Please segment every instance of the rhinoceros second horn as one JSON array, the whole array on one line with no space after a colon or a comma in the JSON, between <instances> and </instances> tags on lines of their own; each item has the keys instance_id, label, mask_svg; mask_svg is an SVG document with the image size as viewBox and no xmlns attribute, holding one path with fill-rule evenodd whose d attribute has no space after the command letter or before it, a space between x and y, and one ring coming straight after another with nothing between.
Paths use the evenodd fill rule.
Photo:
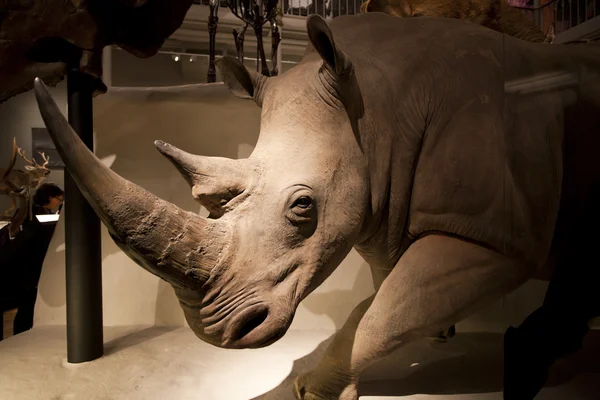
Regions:
<instances>
[{"instance_id":1,"label":"rhinoceros second horn","mask_svg":"<svg viewBox=\"0 0 600 400\"><path fill-rule=\"evenodd\" d=\"M142 188L123 178L102 164L98 159L85 145L77 135L62 114L41 79L35 79L35 94L43 118L62 158L73 178L87 200L109 230L111 236L123 251L144 268L175 286L199 290L210 276L210 272L218 263L226 230L222 223L183 210L170 203L156 197Z\"/></svg>"}]
</instances>

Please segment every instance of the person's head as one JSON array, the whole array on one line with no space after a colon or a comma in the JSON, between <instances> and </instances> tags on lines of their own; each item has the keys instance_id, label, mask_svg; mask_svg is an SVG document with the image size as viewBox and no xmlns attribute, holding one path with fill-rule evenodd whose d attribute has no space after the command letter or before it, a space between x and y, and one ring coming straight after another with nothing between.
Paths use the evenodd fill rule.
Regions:
<instances>
[{"instance_id":1,"label":"person's head","mask_svg":"<svg viewBox=\"0 0 600 400\"><path fill-rule=\"evenodd\" d=\"M53 210L60 206L64 200L64 191L59 187L55 184L51 183L43 183L37 190L34 196L33 200L35 205L51 210Z\"/></svg>"}]
</instances>

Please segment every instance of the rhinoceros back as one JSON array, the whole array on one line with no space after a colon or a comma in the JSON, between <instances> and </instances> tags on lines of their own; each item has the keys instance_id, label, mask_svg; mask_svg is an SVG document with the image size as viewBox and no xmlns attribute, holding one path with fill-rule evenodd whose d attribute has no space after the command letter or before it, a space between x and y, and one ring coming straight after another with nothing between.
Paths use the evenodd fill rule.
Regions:
<instances>
[{"instance_id":1,"label":"rhinoceros back","mask_svg":"<svg viewBox=\"0 0 600 400\"><path fill-rule=\"evenodd\" d=\"M564 110L577 102L577 89L572 86L558 90L527 93L507 90L511 83L552 74L577 74L558 45L532 44L497 33L482 27L456 20L427 18L402 19L380 14L366 14L355 17L337 18L331 25L337 45L348 54L354 63L365 105L365 119L380 119L388 121L387 127L379 123L377 132L370 132L367 124L361 125L361 136L375 135L385 142L390 134L394 143L421 142L416 145L392 146L392 159L414 159L411 178L409 195L402 197L403 188L390 195L390 209L408 207L407 213L397 212L399 218L407 215L404 231L414 238L430 232L443 232L475 241L538 266L545 262L550 250L561 199L563 156L562 142L565 132ZM418 111L423 113L422 133L409 132L404 120L413 118ZM419 103L408 112L406 99ZM389 176L403 176L392 171Z\"/></svg>"}]
</instances>

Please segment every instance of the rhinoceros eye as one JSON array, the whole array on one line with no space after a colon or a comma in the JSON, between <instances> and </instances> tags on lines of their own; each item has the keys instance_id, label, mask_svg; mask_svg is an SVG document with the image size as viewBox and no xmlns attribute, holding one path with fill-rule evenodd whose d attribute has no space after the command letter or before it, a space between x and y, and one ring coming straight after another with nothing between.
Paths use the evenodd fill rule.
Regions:
<instances>
[{"instance_id":1,"label":"rhinoceros eye","mask_svg":"<svg viewBox=\"0 0 600 400\"><path fill-rule=\"evenodd\" d=\"M300 208L305 209L309 208L312 204L312 200L310 197L306 196L302 196L295 200L293 204L293 208L299 207Z\"/></svg>"},{"instance_id":2,"label":"rhinoceros eye","mask_svg":"<svg viewBox=\"0 0 600 400\"><path fill-rule=\"evenodd\" d=\"M303 189L293 194L289 201L289 205L286 214L287 220L297 229L296 233L298 236L294 235L293 237L302 237L305 239L313 235L317 226L317 221L318 217L317 212L317 202L313 196L312 190L308 189Z\"/></svg>"},{"instance_id":3,"label":"rhinoceros eye","mask_svg":"<svg viewBox=\"0 0 600 400\"><path fill-rule=\"evenodd\" d=\"M314 201L312 197L305 192L301 194L291 202L291 205L289 210L288 217L293 223L302 223L310 221L313 217L314 205Z\"/></svg>"}]
</instances>

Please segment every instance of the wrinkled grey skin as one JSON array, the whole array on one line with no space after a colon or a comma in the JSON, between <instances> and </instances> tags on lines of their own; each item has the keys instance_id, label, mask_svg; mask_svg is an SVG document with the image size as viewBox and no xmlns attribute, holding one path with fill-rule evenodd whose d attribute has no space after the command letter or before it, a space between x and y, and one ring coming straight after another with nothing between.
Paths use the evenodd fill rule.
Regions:
<instances>
[{"instance_id":1,"label":"wrinkled grey skin","mask_svg":"<svg viewBox=\"0 0 600 400\"><path fill-rule=\"evenodd\" d=\"M266 347L284 335L300 302L330 275L354 246L371 266L377 292L358 306L335 337L317 369L297 379L295 387L297 398L356 400L359 375L368 366L409 341L437 333L552 267L553 257L565 251L562 240L586 200L588 189L599 181L600 167L593 160L599 134L600 52L596 46L531 44L459 20L426 18L402 19L375 12L354 16L336 18L329 26L319 17L308 18L307 27L311 43L301 64L280 76L267 78L247 70L232 57L218 62L224 80L235 95L254 99L262 108L261 133L255 150L247 160L231 160L191 155L159 141L157 148L174 163L191 186L193 196L211 212L208 220L178 209L109 171L79 142L40 81L36 81L36 93L42 116L71 174L122 249L143 267L173 284L191 328L201 340L226 348Z\"/></svg>"}]
</instances>

